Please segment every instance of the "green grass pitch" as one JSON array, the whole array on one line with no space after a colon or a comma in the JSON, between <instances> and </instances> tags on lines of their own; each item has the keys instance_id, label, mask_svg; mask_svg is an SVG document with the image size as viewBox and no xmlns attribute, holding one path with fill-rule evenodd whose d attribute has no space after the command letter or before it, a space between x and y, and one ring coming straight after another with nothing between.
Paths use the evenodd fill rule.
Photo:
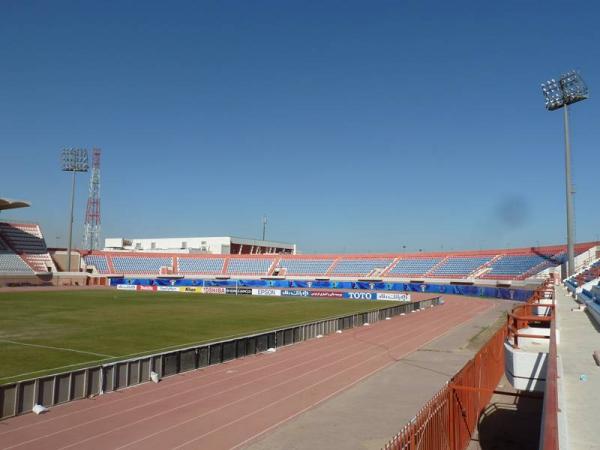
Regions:
<instances>
[{"instance_id":1,"label":"green grass pitch","mask_svg":"<svg viewBox=\"0 0 600 450\"><path fill-rule=\"evenodd\" d=\"M138 355L159 352L213 340L217 340L319 319L391 306L397 303L333 299L282 297L267 297L129 292L113 290L90 290L84 291L28 292L0 293L0 385Z\"/></svg>"}]
</instances>

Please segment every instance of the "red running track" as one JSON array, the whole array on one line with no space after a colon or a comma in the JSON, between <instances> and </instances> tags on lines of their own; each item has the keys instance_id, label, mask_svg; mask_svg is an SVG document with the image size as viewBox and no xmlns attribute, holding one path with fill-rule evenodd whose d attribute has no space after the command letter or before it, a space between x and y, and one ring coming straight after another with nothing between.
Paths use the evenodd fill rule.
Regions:
<instances>
[{"instance_id":1,"label":"red running track","mask_svg":"<svg viewBox=\"0 0 600 450\"><path fill-rule=\"evenodd\" d=\"M275 427L341 392L477 315L495 306L493 301L470 298L445 296L446 304L364 327L278 349L276 353L256 355L168 378L157 385L151 383L97 397L54 407L50 412L40 416L29 414L0 422L0 448L5 449L168 449L229 449L244 446Z\"/></svg>"}]
</instances>

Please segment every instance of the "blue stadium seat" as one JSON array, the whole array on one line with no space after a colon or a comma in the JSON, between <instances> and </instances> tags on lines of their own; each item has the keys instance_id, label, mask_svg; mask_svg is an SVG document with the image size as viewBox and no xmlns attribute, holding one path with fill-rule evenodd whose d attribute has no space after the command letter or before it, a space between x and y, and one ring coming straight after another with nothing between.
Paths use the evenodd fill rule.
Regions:
<instances>
[{"instance_id":1,"label":"blue stadium seat","mask_svg":"<svg viewBox=\"0 0 600 450\"><path fill-rule=\"evenodd\" d=\"M484 264L491 260L494 256L472 257L464 256L466 257L455 256L457 257L450 257L445 261L435 268L435 270L428 275L444 278L445 277L465 277Z\"/></svg>"},{"instance_id":2,"label":"blue stadium seat","mask_svg":"<svg viewBox=\"0 0 600 450\"><path fill-rule=\"evenodd\" d=\"M227 274L245 274L266 275L273 262L272 258L232 258L228 260Z\"/></svg>"},{"instance_id":3,"label":"blue stadium seat","mask_svg":"<svg viewBox=\"0 0 600 450\"><path fill-rule=\"evenodd\" d=\"M143 256L137 257L113 256L112 259L114 268L117 273L135 273L158 274L162 266L163 267L172 267L173 262L171 257L153 257Z\"/></svg>"},{"instance_id":4,"label":"blue stadium seat","mask_svg":"<svg viewBox=\"0 0 600 450\"><path fill-rule=\"evenodd\" d=\"M6 223L2 222L0 225L0 234L5 243L12 247L11 252L14 250L25 263L35 272L44 273L50 270L54 272L56 268L49 254L41 229L38 224L28 223Z\"/></svg>"},{"instance_id":5,"label":"blue stadium seat","mask_svg":"<svg viewBox=\"0 0 600 450\"><path fill-rule=\"evenodd\" d=\"M32 274L34 273L30 266L18 255L11 250L0 240L0 273L18 273L22 274L27 273Z\"/></svg>"},{"instance_id":6,"label":"blue stadium seat","mask_svg":"<svg viewBox=\"0 0 600 450\"><path fill-rule=\"evenodd\" d=\"M574 291L578 286L578 284L576 280L572 279L568 279L566 280L566 284L568 284Z\"/></svg>"},{"instance_id":7,"label":"blue stadium seat","mask_svg":"<svg viewBox=\"0 0 600 450\"><path fill-rule=\"evenodd\" d=\"M101 255L85 255L84 258L86 265L92 265L96 267L98 273L102 274L106 274L110 273L108 263L106 257Z\"/></svg>"},{"instance_id":8,"label":"blue stadium seat","mask_svg":"<svg viewBox=\"0 0 600 450\"><path fill-rule=\"evenodd\" d=\"M179 273L200 274L218 274L222 272L224 262L224 258L188 258L178 257L178 267Z\"/></svg>"},{"instance_id":9,"label":"blue stadium seat","mask_svg":"<svg viewBox=\"0 0 600 450\"><path fill-rule=\"evenodd\" d=\"M393 258L383 258L381 259L342 259L338 261L331 273L333 275L356 275L363 276L367 275L376 269L384 269L393 262Z\"/></svg>"},{"instance_id":10,"label":"blue stadium seat","mask_svg":"<svg viewBox=\"0 0 600 450\"><path fill-rule=\"evenodd\" d=\"M278 267L286 269L286 275L325 275L332 264L334 260L332 259L282 259L280 262Z\"/></svg>"},{"instance_id":11,"label":"blue stadium seat","mask_svg":"<svg viewBox=\"0 0 600 450\"><path fill-rule=\"evenodd\" d=\"M396 264L387 274L388 276L395 275L423 275L428 272L444 258L437 257L431 257L429 258L404 258L399 260Z\"/></svg>"},{"instance_id":12,"label":"blue stadium seat","mask_svg":"<svg viewBox=\"0 0 600 450\"><path fill-rule=\"evenodd\" d=\"M598 285L592 286L591 291L592 297L595 299L593 300L600 303L600 285L596 284Z\"/></svg>"},{"instance_id":13,"label":"blue stadium seat","mask_svg":"<svg viewBox=\"0 0 600 450\"><path fill-rule=\"evenodd\" d=\"M492 269L483 276L486 278L493 278L496 276L508 277L507 276L515 277L524 275L535 267L540 266L540 270L561 263L561 257L553 258L551 255L543 256L535 254L530 254L528 255L504 255L490 264L490 269Z\"/></svg>"}]
</instances>

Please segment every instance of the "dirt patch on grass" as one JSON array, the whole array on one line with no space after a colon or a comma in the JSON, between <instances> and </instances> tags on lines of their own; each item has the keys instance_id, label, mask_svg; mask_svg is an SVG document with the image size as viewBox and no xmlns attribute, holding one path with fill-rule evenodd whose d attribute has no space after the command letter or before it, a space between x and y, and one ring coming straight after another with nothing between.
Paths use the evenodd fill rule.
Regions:
<instances>
[{"instance_id":1,"label":"dirt patch on grass","mask_svg":"<svg viewBox=\"0 0 600 450\"><path fill-rule=\"evenodd\" d=\"M503 311L499 313L497 319L493 323L489 325L484 327L480 327L480 330L471 337L469 338L468 342L463 345L460 349L465 349L470 350L476 352L491 338L494 333L502 327L506 325L506 321L507 313Z\"/></svg>"}]
</instances>

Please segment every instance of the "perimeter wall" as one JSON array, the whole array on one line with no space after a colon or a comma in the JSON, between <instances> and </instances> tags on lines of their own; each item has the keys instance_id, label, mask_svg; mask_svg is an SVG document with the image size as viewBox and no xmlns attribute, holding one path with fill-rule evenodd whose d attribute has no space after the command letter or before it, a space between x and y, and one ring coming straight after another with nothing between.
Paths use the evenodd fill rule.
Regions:
<instances>
[{"instance_id":1,"label":"perimeter wall","mask_svg":"<svg viewBox=\"0 0 600 450\"><path fill-rule=\"evenodd\" d=\"M527 301L535 291L526 289L485 286L418 283L367 282L339 281L273 280L258 279L254 280L241 279L237 280L171 279L166 278L111 278L110 286L127 285L157 287L192 287L235 288L239 290L243 288L253 288L295 290L309 290L314 289L380 291L413 292L437 294L460 295L504 299L516 301ZM224 293L216 290L214 293ZM232 291L227 293L236 293Z\"/></svg>"}]
</instances>

